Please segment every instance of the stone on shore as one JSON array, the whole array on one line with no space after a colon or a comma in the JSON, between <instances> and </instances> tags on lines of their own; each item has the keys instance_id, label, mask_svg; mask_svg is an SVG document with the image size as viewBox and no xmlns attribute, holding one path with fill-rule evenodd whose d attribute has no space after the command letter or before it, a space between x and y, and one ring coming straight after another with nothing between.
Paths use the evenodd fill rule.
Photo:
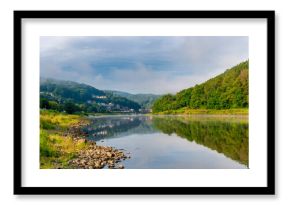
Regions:
<instances>
[{"instance_id":1,"label":"stone on shore","mask_svg":"<svg viewBox=\"0 0 290 205\"><path fill-rule=\"evenodd\" d=\"M84 125L88 125L84 122L80 122L72 126L64 136L72 136L74 141L77 143L85 143L89 146L84 150L79 151L77 157L69 161L70 167L77 169L100 169L105 167L112 168L124 169L124 165L116 164L122 161L120 160L124 160L131 157L130 156L126 156L123 151L111 147L103 146L99 146L93 141L87 139L85 138L89 135L80 128Z\"/></svg>"}]
</instances>

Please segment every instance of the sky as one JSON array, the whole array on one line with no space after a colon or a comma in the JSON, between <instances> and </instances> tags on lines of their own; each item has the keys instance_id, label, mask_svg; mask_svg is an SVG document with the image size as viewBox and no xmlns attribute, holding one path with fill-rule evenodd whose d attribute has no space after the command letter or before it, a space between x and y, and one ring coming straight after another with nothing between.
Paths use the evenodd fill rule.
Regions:
<instances>
[{"instance_id":1,"label":"sky","mask_svg":"<svg viewBox=\"0 0 290 205\"><path fill-rule=\"evenodd\" d=\"M161 36L85 36L74 37L62 36L58 37L50 36L42 36L40 39L40 76L46 78L51 78L74 81L91 85L98 89L105 90L114 90L123 91L135 94L142 93L162 94L171 93L173 94L183 89L188 88L205 81L221 73L235 65L249 58L248 43L248 36L242 36Z\"/></svg>"}]
</instances>

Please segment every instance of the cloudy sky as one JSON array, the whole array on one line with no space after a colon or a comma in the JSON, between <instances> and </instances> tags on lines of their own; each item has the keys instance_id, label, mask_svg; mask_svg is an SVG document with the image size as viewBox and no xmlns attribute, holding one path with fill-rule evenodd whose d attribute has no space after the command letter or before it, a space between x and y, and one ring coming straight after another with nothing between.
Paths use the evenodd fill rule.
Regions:
<instances>
[{"instance_id":1,"label":"cloudy sky","mask_svg":"<svg viewBox=\"0 0 290 205\"><path fill-rule=\"evenodd\" d=\"M160 36L156 37L115 37L40 37L40 73L41 77L61 79L74 81L91 85L99 89L124 91L132 93L153 93L157 94L174 93L181 90L202 82L210 78L243 61L248 59L248 37L200 37L196 36L180 37L164 37Z\"/></svg>"}]
</instances>

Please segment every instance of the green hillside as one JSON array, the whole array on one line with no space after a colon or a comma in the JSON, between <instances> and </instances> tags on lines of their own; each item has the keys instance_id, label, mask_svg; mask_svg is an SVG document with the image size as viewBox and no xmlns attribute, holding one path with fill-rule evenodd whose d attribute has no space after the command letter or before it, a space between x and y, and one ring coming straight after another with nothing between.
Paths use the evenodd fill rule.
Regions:
<instances>
[{"instance_id":1,"label":"green hillside","mask_svg":"<svg viewBox=\"0 0 290 205\"><path fill-rule=\"evenodd\" d=\"M249 61L246 61L239 64L219 75L199 85L183 90L179 92L175 95L168 94L156 100L152 107L153 113L175 110L186 108L195 109L214 109L218 110L223 109L248 108L248 79Z\"/></svg>"},{"instance_id":2,"label":"green hillside","mask_svg":"<svg viewBox=\"0 0 290 205\"><path fill-rule=\"evenodd\" d=\"M41 94L48 93L52 96L55 96L57 99L59 96L59 100L64 99L70 99L76 102L85 102L89 100L91 100L93 95L98 96L106 96L105 92L104 92L93 87L85 84L82 84L71 81L67 81L51 79L47 79L41 78L40 85L40 90Z\"/></svg>"},{"instance_id":3,"label":"green hillside","mask_svg":"<svg viewBox=\"0 0 290 205\"><path fill-rule=\"evenodd\" d=\"M114 95L115 96L119 96L124 97L139 104L142 108L147 109L151 108L154 103L160 96L161 95L149 94L133 94L125 92L117 91L104 91L106 92Z\"/></svg>"},{"instance_id":4,"label":"green hillside","mask_svg":"<svg viewBox=\"0 0 290 205\"><path fill-rule=\"evenodd\" d=\"M88 112L92 113L117 111L126 112L136 112L141 108L139 104L128 99L123 97L113 95L97 89L91 86L70 81L66 81L51 79L47 79L41 78L40 83L40 108L59 110L57 111L66 111L70 113L81 111L84 112Z\"/></svg>"}]
</instances>

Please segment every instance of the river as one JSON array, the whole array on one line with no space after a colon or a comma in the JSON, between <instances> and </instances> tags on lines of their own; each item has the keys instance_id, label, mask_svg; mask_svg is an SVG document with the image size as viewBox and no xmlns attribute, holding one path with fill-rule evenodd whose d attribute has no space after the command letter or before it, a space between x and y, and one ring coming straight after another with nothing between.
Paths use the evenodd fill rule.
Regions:
<instances>
[{"instance_id":1,"label":"river","mask_svg":"<svg viewBox=\"0 0 290 205\"><path fill-rule=\"evenodd\" d=\"M118 115L114 116L106 116L90 117L91 121L90 125L84 128L89 134L89 138L95 141L99 145L110 146L122 150L131 157L122 162L126 169L243 169L248 168L248 120L247 116L225 116L205 115L183 116L127 115Z\"/></svg>"}]
</instances>

